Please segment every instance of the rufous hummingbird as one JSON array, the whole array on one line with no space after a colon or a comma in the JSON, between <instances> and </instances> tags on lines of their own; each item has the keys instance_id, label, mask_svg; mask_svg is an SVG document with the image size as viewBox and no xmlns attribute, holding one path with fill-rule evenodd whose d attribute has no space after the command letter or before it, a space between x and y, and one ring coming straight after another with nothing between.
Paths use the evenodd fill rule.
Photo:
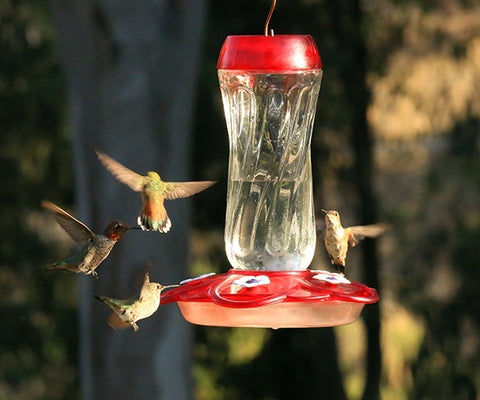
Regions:
<instances>
[{"instance_id":1,"label":"rufous hummingbird","mask_svg":"<svg viewBox=\"0 0 480 400\"><path fill-rule=\"evenodd\" d=\"M138 326L135 322L148 317L155 313L159 307L160 303L161 295L162 290L173 287L177 287L180 285L174 285L164 286L158 283L150 282L149 273L146 273L140 293L124 300L95 295L95 298L103 302L113 310L113 312L106 322L114 329L133 327L134 331L138 331Z\"/></svg>"},{"instance_id":2,"label":"rufous hummingbird","mask_svg":"<svg viewBox=\"0 0 480 400\"><path fill-rule=\"evenodd\" d=\"M42 207L53 213L58 223L70 236L80 246L77 252L69 258L45 267L48 270L66 270L78 273L97 276L96 269L100 264L110 253L113 247L122 236L130 229L140 229L136 227L130 227L126 225L121 221L115 220L109 223L106 227L103 234L95 234L84 224L56 205L48 201L42 201Z\"/></svg>"},{"instance_id":3,"label":"rufous hummingbird","mask_svg":"<svg viewBox=\"0 0 480 400\"><path fill-rule=\"evenodd\" d=\"M149 171L145 177L127 168L107 155L99 151L96 151L98 158L109 171L120 181L128 186L133 190L137 192L141 192L143 202L143 206L139 213L137 220L138 225L145 231L159 231L165 233L169 231L171 227L171 223L164 205L164 199L170 200L188 197L204 190L216 183L215 181L177 182L166 182L161 179L158 173Z\"/></svg>"},{"instance_id":4,"label":"rufous hummingbird","mask_svg":"<svg viewBox=\"0 0 480 400\"><path fill-rule=\"evenodd\" d=\"M339 213L335 210L322 210L325 214L326 229L324 239L325 247L336 270L343 275L345 275L345 262L348 249L349 246L353 247L366 237L376 237L388 230L389 226L385 224L376 224L361 226L353 226L345 228L342 226Z\"/></svg>"}]
</instances>

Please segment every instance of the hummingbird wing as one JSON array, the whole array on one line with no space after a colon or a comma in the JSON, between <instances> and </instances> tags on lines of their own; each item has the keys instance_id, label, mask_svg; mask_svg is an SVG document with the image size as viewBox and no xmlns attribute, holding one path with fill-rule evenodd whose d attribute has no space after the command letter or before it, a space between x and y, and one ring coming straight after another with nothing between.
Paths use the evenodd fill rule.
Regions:
<instances>
[{"instance_id":1,"label":"hummingbird wing","mask_svg":"<svg viewBox=\"0 0 480 400\"><path fill-rule=\"evenodd\" d=\"M195 182L166 182L165 193L165 199L172 200L180 198L185 198L193 195L204 190L218 182L214 181L197 181Z\"/></svg>"},{"instance_id":2,"label":"hummingbird wing","mask_svg":"<svg viewBox=\"0 0 480 400\"><path fill-rule=\"evenodd\" d=\"M132 327L130 326L132 325L124 321L114 312L113 311L109 317L108 316L107 323L108 325L115 330L128 328Z\"/></svg>"},{"instance_id":3,"label":"hummingbird wing","mask_svg":"<svg viewBox=\"0 0 480 400\"><path fill-rule=\"evenodd\" d=\"M128 186L133 190L140 193L143 189L144 183L144 176L138 174L124 166L107 155L99 151L96 151L97 156L104 166L120 181Z\"/></svg>"},{"instance_id":4,"label":"hummingbird wing","mask_svg":"<svg viewBox=\"0 0 480 400\"><path fill-rule=\"evenodd\" d=\"M326 224L324 219L316 219L315 222L317 234L319 234L325 231L326 229Z\"/></svg>"},{"instance_id":5,"label":"hummingbird wing","mask_svg":"<svg viewBox=\"0 0 480 400\"><path fill-rule=\"evenodd\" d=\"M148 294L148 289L150 281L149 272L145 273L144 281L141 288L139 296L139 301L142 301L144 297Z\"/></svg>"},{"instance_id":6,"label":"hummingbird wing","mask_svg":"<svg viewBox=\"0 0 480 400\"><path fill-rule=\"evenodd\" d=\"M95 235L86 225L76 219L68 213L59 207L49 201L42 201L41 206L46 209L53 213L56 219L59 224L72 238L75 242L79 243L83 243L89 241L93 239Z\"/></svg>"},{"instance_id":7,"label":"hummingbird wing","mask_svg":"<svg viewBox=\"0 0 480 400\"><path fill-rule=\"evenodd\" d=\"M390 228L388 224L371 224L373 225L359 226L355 226L349 227L349 235L348 242L351 247L353 247L366 237L374 238L380 235Z\"/></svg>"}]
</instances>

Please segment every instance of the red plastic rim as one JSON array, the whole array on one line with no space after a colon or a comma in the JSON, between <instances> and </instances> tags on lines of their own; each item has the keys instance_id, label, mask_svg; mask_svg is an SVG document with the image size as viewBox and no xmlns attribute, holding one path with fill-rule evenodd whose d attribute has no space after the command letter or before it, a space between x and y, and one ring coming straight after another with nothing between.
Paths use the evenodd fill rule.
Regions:
<instances>
[{"instance_id":1,"label":"red plastic rim","mask_svg":"<svg viewBox=\"0 0 480 400\"><path fill-rule=\"evenodd\" d=\"M317 69L321 69L322 65L318 50L314 40L311 35L277 35L273 36L255 35L250 36L228 36L223 45L220 54L217 66L218 69L238 70L279 72L299 71Z\"/></svg>"},{"instance_id":2,"label":"red plastic rim","mask_svg":"<svg viewBox=\"0 0 480 400\"><path fill-rule=\"evenodd\" d=\"M176 302L210 302L227 308L254 308L281 303L341 302L347 302L369 304L377 302L379 298L376 290L358 282L350 281L338 275L324 271L307 270L303 271L242 271L231 269L227 274L204 276L187 281L180 286L165 293L161 297L161 305Z\"/></svg>"}]
</instances>

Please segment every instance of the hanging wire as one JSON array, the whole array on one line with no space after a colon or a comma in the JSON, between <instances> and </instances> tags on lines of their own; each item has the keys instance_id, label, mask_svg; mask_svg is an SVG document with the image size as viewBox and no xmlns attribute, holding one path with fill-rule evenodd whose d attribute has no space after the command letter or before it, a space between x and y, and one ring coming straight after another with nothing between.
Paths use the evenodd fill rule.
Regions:
<instances>
[{"instance_id":1,"label":"hanging wire","mask_svg":"<svg viewBox=\"0 0 480 400\"><path fill-rule=\"evenodd\" d=\"M272 5L271 7L265 23L264 34L266 36L268 36L268 26L273 13L276 6L276 0L274 0L272 1ZM274 36L274 33L273 28L270 32L271 36Z\"/></svg>"}]
</instances>

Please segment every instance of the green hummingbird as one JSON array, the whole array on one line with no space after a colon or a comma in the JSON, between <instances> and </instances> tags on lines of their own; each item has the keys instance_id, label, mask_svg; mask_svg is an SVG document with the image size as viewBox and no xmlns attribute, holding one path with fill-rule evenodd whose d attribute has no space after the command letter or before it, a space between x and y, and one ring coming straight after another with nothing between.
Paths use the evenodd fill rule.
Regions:
<instances>
[{"instance_id":1,"label":"green hummingbird","mask_svg":"<svg viewBox=\"0 0 480 400\"><path fill-rule=\"evenodd\" d=\"M120 181L128 186L133 190L137 192L141 192L143 202L143 206L138 215L137 222L143 231L159 231L165 233L169 231L171 227L171 223L164 205L164 199L171 200L181 198L186 198L204 190L216 183L215 181L177 182L166 182L161 179L158 173L149 171L145 177L127 168L107 155L99 151L96 151L98 158L109 171Z\"/></svg>"},{"instance_id":2,"label":"green hummingbird","mask_svg":"<svg viewBox=\"0 0 480 400\"><path fill-rule=\"evenodd\" d=\"M149 273L146 273L142 287L139 294L133 296L127 299L122 300L113 298L95 295L95 298L103 302L113 310L113 312L106 322L114 329L125 328L132 326L135 332L139 329L136 323L137 321L148 317L155 313L159 307L160 303L161 295L162 290L173 287L177 287L180 285L174 285L164 286L158 283L150 282Z\"/></svg>"},{"instance_id":3,"label":"green hummingbird","mask_svg":"<svg viewBox=\"0 0 480 400\"><path fill-rule=\"evenodd\" d=\"M80 246L77 252L69 258L45 267L48 270L66 270L83 274L97 276L96 269L100 264L109 254L113 247L122 236L130 229L140 229L136 227L130 227L126 225L121 221L115 220L109 223L106 227L103 234L95 234L84 224L56 205L49 201L42 201L42 207L53 213L58 223L71 237Z\"/></svg>"}]
</instances>

